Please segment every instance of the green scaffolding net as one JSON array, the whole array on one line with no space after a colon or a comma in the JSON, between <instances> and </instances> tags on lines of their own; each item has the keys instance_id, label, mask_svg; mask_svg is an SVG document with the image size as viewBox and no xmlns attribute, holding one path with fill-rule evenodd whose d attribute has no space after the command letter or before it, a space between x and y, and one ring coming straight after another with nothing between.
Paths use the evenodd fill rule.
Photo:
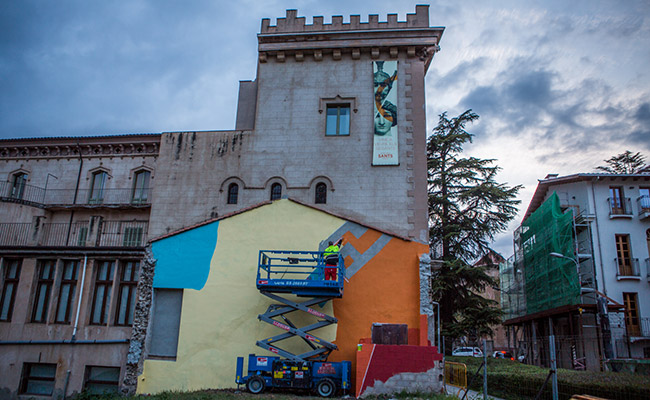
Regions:
<instances>
[{"instance_id":1,"label":"green scaffolding net","mask_svg":"<svg viewBox=\"0 0 650 400\"><path fill-rule=\"evenodd\" d=\"M523 286L525 293L525 301L526 315L566 305L578 304L580 300L580 290L577 264L573 261L575 246L573 223L573 210L562 211L558 195L554 192L542 205L523 222L516 243L519 248L515 253L515 258L521 258L523 262L519 263L523 270ZM558 253L568 258L553 257L550 253Z\"/></svg>"}]
</instances>

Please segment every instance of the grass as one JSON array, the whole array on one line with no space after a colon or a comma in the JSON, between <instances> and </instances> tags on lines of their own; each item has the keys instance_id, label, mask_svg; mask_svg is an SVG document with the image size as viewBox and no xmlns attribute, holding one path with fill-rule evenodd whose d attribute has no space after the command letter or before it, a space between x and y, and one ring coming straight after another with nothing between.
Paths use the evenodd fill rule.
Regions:
<instances>
[{"instance_id":1,"label":"grass","mask_svg":"<svg viewBox=\"0 0 650 400\"><path fill-rule=\"evenodd\" d=\"M575 394L586 394L611 399L650 399L650 379L646 376L624 373L588 371L578 371L563 369L558 369L558 386L560 398L569 398ZM508 399L521 399L534 398L547 377L550 369L523 364L513 361L500 359L488 358L488 389L490 394ZM446 357L447 361L461 362L467 365L469 380L482 363L483 358L463 357ZM482 371L480 376L476 377L469 386L474 390L482 390ZM550 394L550 380L545 390Z\"/></svg>"}]
</instances>

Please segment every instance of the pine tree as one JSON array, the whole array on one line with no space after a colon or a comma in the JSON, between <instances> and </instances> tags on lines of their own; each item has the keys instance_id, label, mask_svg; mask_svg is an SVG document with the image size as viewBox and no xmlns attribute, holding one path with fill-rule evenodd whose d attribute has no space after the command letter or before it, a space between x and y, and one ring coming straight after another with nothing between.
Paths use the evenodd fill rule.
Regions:
<instances>
[{"instance_id":1,"label":"pine tree","mask_svg":"<svg viewBox=\"0 0 650 400\"><path fill-rule=\"evenodd\" d=\"M641 155L640 152L633 154L627 149L625 152L612 157L603 161L607 164L604 166L597 166L595 169L614 174L634 174L645 168L645 156Z\"/></svg>"},{"instance_id":2,"label":"pine tree","mask_svg":"<svg viewBox=\"0 0 650 400\"><path fill-rule=\"evenodd\" d=\"M500 323L501 312L497 302L479 296L486 286L496 286L496 282L487 274L490 265L472 267L472 263L488 252L495 234L505 230L509 221L513 219L517 212L516 205L521 202L515 199L521 186L510 187L495 181L496 176L500 168L494 164L494 160L471 157L461 158L464 144L472 141L472 135L465 130L466 125L477 120L479 116L468 109L456 118L448 119L446 113L440 114L440 121L427 142L429 214L431 249L435 257L443 261L441 267L432 273L432 299L440 303L443 334L451 337L488 335L492 333L490 326Z\"/></svg>"}]
</instances>

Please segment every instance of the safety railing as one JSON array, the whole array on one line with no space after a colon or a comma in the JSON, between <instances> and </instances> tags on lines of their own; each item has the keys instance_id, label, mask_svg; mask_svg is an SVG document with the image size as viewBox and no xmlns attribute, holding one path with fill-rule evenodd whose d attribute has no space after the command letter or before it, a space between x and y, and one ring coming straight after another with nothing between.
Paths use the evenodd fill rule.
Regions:
<instances>
[{"instance_id":1,"label":"safety railing","mask_svg":"<svg viewBox=\"0 0 650 400\"><path fill-rule=\"evenodd\" d=\"M151 188L134 190L133 188L118 188L116 189L104 189L100 190L84 189L77 190L75 199L75 189L48 189L45 193L43 204L50 205L105 205L118 204L145 205L151 203Z\"/></svg>"},{"instance_id":2,"label":"safety railing","mask_svg":"<svg viewBox=\"0 0 650 400\"><path fill-rule=\"evenodd\" d=\"M23 183L17 183L6 181L0 182L0 198L4 201L23 202L38 203L42 203L43 201L45 190L42 188Z\"/></svg>"},{"instance_id":3,"label":"safety railing","mask_svg":"<svg viewBox=\"0 0 650 400\"><path fill-rule=\"evenodd\" d=\"M31 223L0 223L0 246L16 246L27 245L31 240L33 233Z\"/></svg>"},{"instance_id":4,"label":"safety railing","mask_svg":"<svg viewBox=\"0 0 650 400\"><path fill-rule=\"evenodd\" d=\"M615 258L614 263L617 269L617 278L628 278L630 277L635 278L640 277L640 273L639 262L638 258Z\"/></svg>"},{"instance_id":5,"label":"safety railing","mask_svg":"<svg viewBox=\"0 0 650 400\"><path fill-rule=\"evenodd\" d=\"M644 195L637 198L638 214L641 218L642 218L650 216L650 196L646 195Z\"/></svg>"},{"instance_id":6,"label":"safety railing","mask_svg":"<svg viewBox=\"0 0 650 400\"><path fill-rule=\"evenodd\" d=\"M618 217L630 217L633 215L632 211L631 202L630 198L626 197L621 198L617 197L608 197L609 215L611 218Z\"/></svg>"},{"instance_id":7,"label":"safety railing","mask_svg":"<svg viewBox=\"0 0 650 400\"><path fill-rule=\"evenodd\" d=\"M0 223L0 246L15 247L34 247L38 246L57 247L69 246L74 247L139 247L144 246L147 240L148 228L148 221L117 221L97 220L98 226L96 232L92 233L89 221L77 221L70 223L45 223L41 224L29 223Z\"/></svg>"},{"instance_id":8,"label":"safety railing","mask_svg":"<svg viewBox=\"0 0 650 400\"><path fill-rule=\"evenodd\" d=\"M453 362L445 361L444 366L444 381L445 385L452 386L459 389L456 395L458 398L462 398L468 389L467 370L466 364Z\"/></svg>"},{"instance_id":9,"label":"safety railing","mask_svg":"<svg viewBox=\"0 0 650 400\"><path fill-rule=\"evenodd\" d=\"M151 188L126 188L104 189L99 190L95 189L47 189L23 183L18 184L6 181L0 182L0 199L3 201L29 203L33 203L45 206L86 205L128 205L139 206L151 204L151 197L152 192Z\"/></svg>"},{"instance_id":10,"label":"safety railing","mask_svg":"<svg viewBox=\"0 0 650 400\"><path fill-rule=\"evenodd\" d=\"M342 291L344 283L344 264L342 258L339 254L334 254L332 262L326 262L327 256L324 252L261 250L259 256L257 279L257 287L261 290L295 291L297 289L304 289L307 293L312 289L312 293L333 291Z\"/></svg>"},{"instance_id":11,"label":"safety railing","mask_svg":"<svg viewBox=\"0 0 650 400\"><path fill-rule=\"evenodd\" d=\"M138 247L143 246L146 241L148 224L148 221L135 221L103 221L101 225L101 229L98 242L99 246L120 247Z\"/></svg>"}]
</instances>

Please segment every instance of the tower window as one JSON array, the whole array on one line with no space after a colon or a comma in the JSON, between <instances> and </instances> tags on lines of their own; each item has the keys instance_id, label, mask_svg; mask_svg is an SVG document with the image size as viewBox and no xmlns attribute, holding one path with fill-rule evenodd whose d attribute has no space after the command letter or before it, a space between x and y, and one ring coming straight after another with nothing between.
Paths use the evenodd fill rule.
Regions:
<instances>
[{"instance_id":1,"label":"tower window","mask_svg":"<svg viewBox=\"0 0 650 400\"><path fill-rule=\"evenodd\" d=\"M282 185L279 183L274 183L271 187L271 191L270 200L277 200L281 199L282 193Z\"/></svg>"},{"instance_id":2,"label":"tower window","mask_svg":"<svg viewBox=\"0 0 650 400\"><path fill-rule=\"evenodd\" d=\"M315 192L315 203L318 204L326 204L327 200L327 186L325 183L321 182L316 185Z\"/></svg>"},{"instance_id":3,"label":"tower window","mask_svg":"<svg viewBox=\"0 0 650 400\"><path fill-rule=\"evenodd\" d=\"M231 183L228 187L228 195L227 204L237 204L238 200L238 193L239 185L235 183Z\"/></svg>"},{"instance_id":4,"label":"tower window","mask_svg":"<svg viewBox=\"0 0 650 400\"><path fill-rule=\"evenodd\" d=\"M332 105L327 105L326 124L326 136L350 135L350 108L349 104L340 104L338 105L334 104Z\"/></svg>"}]
</instances>

